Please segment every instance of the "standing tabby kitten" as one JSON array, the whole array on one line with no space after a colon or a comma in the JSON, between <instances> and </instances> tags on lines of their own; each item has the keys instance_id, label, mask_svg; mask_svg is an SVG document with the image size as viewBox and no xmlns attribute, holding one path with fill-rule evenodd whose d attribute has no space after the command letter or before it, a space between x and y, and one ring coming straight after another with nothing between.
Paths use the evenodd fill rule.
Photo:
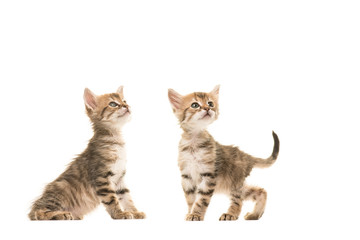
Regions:
<instances>
[{"instance_id":1,"label":"standing tabby kitten","mask_svg":"<svg viewBox=\"0 0 360 240\"><path fill-rule=\"evenodd\" d=\"M145 214L136 209L131 199L129 191L124 182L126 159L124 146L124 142L121 135L121 128L130 119L130 111L129 106L124 99L123 92L122 86L114 93L97 96L86 88L84 92L84 99L87 113L92 123L94 134L85 151L74 160L65 171L54 181L47 185L41 197L35 201L29 214L30 220L78 220L98 206L99 202L103 203L107 211L113 219L140 219L145 218Z\"/></svg>"},{"instance_id":2,"label":"standing tabby kitten","mask_svg":"<svg viewBox=\"0 0 360 240\"><path fill-rule=\"evenodd\" d=\"M218 104L219 86L217 86L209 93L197 92L184 96L171 89L167 93L175 115L178 119L183 130L182 138L179 144L179 155L178 162L182 178L182 185L188 206L188 213L185 220L192 221L198 221L203 220L212 195L216 192L224 193L228 195L232 201L227 213L222 214L219 220L237 220L240 214L243 200L252 200L256 202L253 212L246 214L245 220L258 220L263 214L266 202L267 194L264 189L244 184L245 179L250 173L253 167L270 167L275 161L279 151L279 139L273 131L273 137L275 142L272 155L266 159L256 158L239 150L237 147L222 145L215 141L211 135L206 131L206 127L218 118Z\"/></svg>"}]
</instances>

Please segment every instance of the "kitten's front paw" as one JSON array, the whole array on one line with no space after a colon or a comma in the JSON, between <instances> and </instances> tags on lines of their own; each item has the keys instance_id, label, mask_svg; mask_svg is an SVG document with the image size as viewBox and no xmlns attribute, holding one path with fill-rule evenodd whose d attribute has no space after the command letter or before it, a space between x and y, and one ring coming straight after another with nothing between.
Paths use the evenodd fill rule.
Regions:
<instances>
[{"instance_id":1,"label":"kitten's front paw","mask_svg":"<svg viewBox=\"0 0 360 240\"><path fill-rule=\"evenodd\" d=\"M251 213L247 213L244 218L246 220L258 220L261 216L258 214Z\"/></svg>"},{"instance_id":2,"label":"kitten's front paw","mask_svg":"<svg viewBox=\"0 0 360 240\"><path fill-rule=\"evenodd\" d=\"M114 219L132 219L134 218L132 214L132 213L124 211L125 212L118 212L111 217Z\"/></svg>"},{"instance_id":3,"label":"kitten's front paw","mask_svg":"<svg viewBox=\"0 0 360 240\"><path fill-rule=\"evenodd\" d=\"M146 218L146 214L143 212L132 212L133 218L136 219L145 219Z\"/></svg>"},{"instance_id":4,"label":"kitten's front paw","mask_svg":"<svg viewBox=\"0 0 360 240\"><path fill-rule=\"evenodd\" d=\"M219 218L219 221L233 221L238 219L238 217L231 214L225 213Z\"/></svg>"},{"instance_id":5,"label":"kitten's front paw","mask_svg":"<svg viewBox=\"0 0 360 240\"><path fill-rule=\"evenodd\" d=\"M187 214L185 220L188 221L203 221L203 216L202 216L198 214Z\"/></svg>"}]
</instances>

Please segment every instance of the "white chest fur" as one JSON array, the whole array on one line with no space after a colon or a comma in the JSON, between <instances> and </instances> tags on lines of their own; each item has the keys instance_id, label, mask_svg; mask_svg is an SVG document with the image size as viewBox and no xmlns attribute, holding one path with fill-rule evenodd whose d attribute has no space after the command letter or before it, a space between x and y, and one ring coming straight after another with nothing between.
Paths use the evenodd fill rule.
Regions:
<instances>
[{"instance_id":1,"label":"white chest fur","mask_svg":"<svg viewBox=\"0 0 360 240\"><path fill-rule=\"evenodd\" d=\"M182 139L179 145L179 164L182 169L181 173L188 175L196 182L201 182L201 174L210 172L211 173L214 171L213 157L206 149L200 149L196 147L201 141L201 140L194 139L190 140L186 140Z\"/></svg>"},{"instance_id":2,"label":"white chest fur","mask_svg":"<svg viewBox=\"0 0 360 240\"><path fill-rule=\"evenodd\" d=\"M120 179L124 174L126 169L126 164L127 160L126 157L126 152L124 147L123 146L119 146L116 148L117 156L118 156L116 161L111 165L111 170L114 175L113 175L111 179L114 184L117 185Z\"/></svg>"}]
</instances>

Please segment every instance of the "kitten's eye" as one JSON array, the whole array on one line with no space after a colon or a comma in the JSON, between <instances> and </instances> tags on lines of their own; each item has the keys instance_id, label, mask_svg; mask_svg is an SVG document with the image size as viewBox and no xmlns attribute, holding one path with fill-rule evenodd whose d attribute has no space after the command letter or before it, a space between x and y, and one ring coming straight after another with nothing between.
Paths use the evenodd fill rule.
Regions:
<instances>
[{"instance_id":1,"label":"kitten's eye","mask_svg":"<svg viewBox=\"0 0 360 240\"><path fill-rule=\"evenodd\" d=\"M212 108L214 107L214 103L211 101L210 100L207 104Z\"/></svg>"},{"instance_id":2,"label":"kitten's eye","mask_svg":"<svg viewBox=\"0 0 360 240\"><path fill-rule=\"evenodd\" d=\"M199 108L201 106L197 103L195 102L191 104L191 107L197 109L195 108Z\"/></svg>"},{"instance_id":3,"label":"kitten's eye","mask_svg":"<svg viewBox=\"0 0 360 240\"><path fill-rule=\"evenodd\" d=\"M109 106L114 107L120 106L115 102L111 102L110 101Z\"/></svg>"},{"instance_id":4,"label":"kitten's eye","mask_svg":"<svg viewBox=\"0 0 360 240\"><path fill-rule=\"evenodd\" d=\"M121 100L125 103L126 103L126 100Z\"/></svg>"}]
</instances>

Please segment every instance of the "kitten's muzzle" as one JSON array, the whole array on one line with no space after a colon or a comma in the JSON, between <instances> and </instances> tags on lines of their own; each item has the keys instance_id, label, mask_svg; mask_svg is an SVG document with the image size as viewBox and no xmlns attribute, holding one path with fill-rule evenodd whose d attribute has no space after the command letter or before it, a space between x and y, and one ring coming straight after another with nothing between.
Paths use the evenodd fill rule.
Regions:
<instances>
[{"instance_id":1,"label":"kitten's muzzle","mask_svg":"<svg viewBox=\"0 0 360 240\"><path fill-rule=\"evenodd\" d=\"M209 117L212 118L213 116L212 112L211 112L210 108L204 108L202 109L206 111L205 112L201 118L202 119Z\"/></svg>"},{"instance_id":2,"label":"kitten's muzzle","mask_svg":"<svg viewBox=\"0 0 360 240\"><path fill-rule=\"evenodd\" d=\"M122 117L126 115L127 114L129 114L130 116L131 112L129 106L123 106L121 109L122 112L124 112L120 114L119 117Z\"/></svg>"}]
</instances>

